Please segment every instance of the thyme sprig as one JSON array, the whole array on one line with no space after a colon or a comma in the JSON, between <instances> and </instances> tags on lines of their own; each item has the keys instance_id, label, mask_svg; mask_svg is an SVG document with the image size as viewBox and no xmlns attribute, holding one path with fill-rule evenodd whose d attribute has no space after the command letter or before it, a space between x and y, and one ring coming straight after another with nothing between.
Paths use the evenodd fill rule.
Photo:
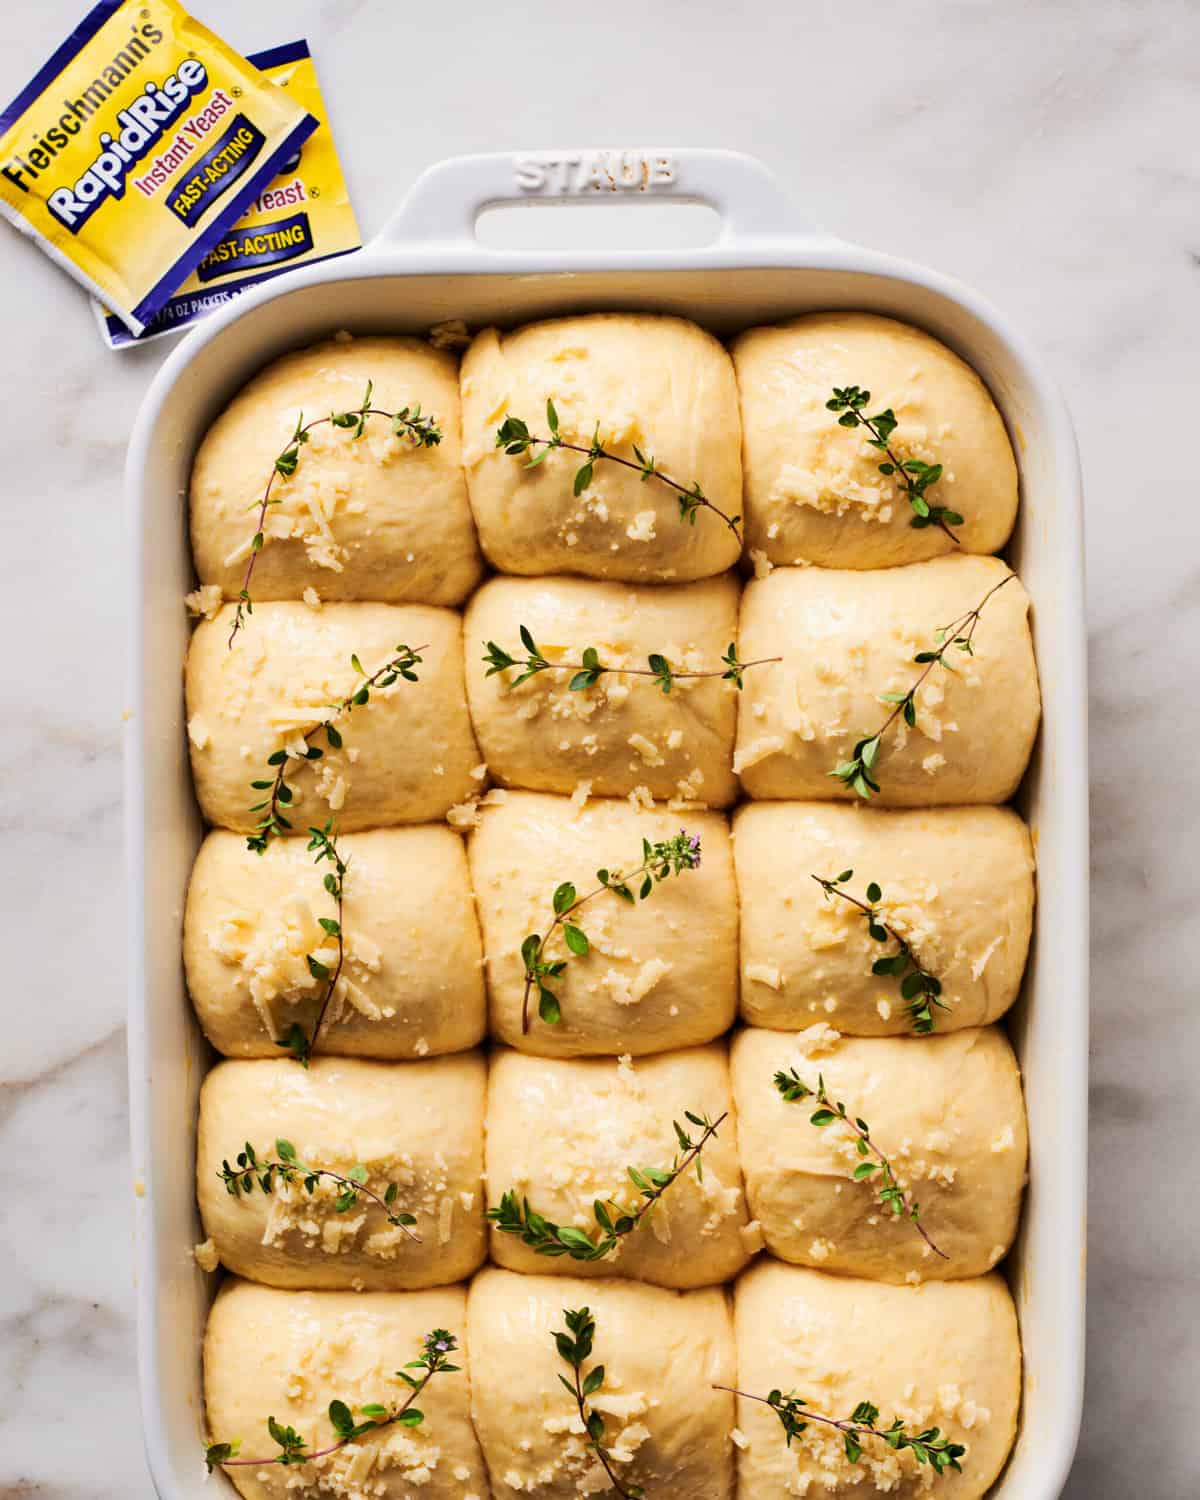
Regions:
<instances>
[{"instance_id":1,"label":"thyme sprig","mask_svg":"<svg viewBox=\"0 0 1200 1500\"><path fill-rule=\"evenodd\" d=\"M696 480L690 486L679 482L659 468L653 456L645 454L637 445L633 445L634 461L617 454L604 447L599 437L599 421L595 425L592 441L586 446L566 441L561 435L558 416L552 399L547 399L546 416L550 437L532 434L524 419L507 415L497 432L496 446L515 456L540 448L525 466L528 470L539 466L553 450L560 449L583 455L585 461L577 468L573 485L574 495L580 496L592 481L595 464L604 461L612 462L640 474L643 483L653 477L676 492L681 519L694 526L697 512L701 509L712 511L741 542L740 515L729 515L706 497Z\"/></svg>"},{"instance_id":2,"label":"thyme sprig","mask_svg":"<svg viewBox=\"0 0 1200 1500\"><path fill-rule=\"evenodd\" d=\"M825 1128L839 1122L854 1136L857 1155L861 1158L852 1175L854 1181L868 1181L881 1205L895 1216L910 1221L932 1252L944 1260L950 1259L934 1242L920 1221L919 1204L899 1185L889 1159L873 1141L867 1121L849 1115L844 1103L832 1099L827 1093L822 1074L815 1090L803 1081L794 1068L787 1071L777 1071L774 1076L775 1087L786 1102L800 1102L814 1098L817 1106L809 1121L816 1128Z\"/></svg>"},{"instance_id":3,"label":"thyme sprig","mask_svg":"<svg viewBox=\"0 0 1200 1500\"><path fill-rule=\"evenodd\" d=\"M730 642L727 652L720 658L724 669L692 671L675 669L661 652L649 654L646 668L608 665L601 661L596 648L589 646L582 651L580 660L551 662L537 644L528 628L522 624L518 632L528 655L523 658L515 657L492 640L484 642L486 653L482 659L489 668L486 678L517 666L521 673L510 682L513 689L543 671L572 671L569 690L580 691L593 688L602 676L611 672L652 678L664 694L670 694L675 681L683 679L718 678L734 682L738 690L742 691L744 670L760 665L781 661L781 657L764 658L748 662L739 662L735 642Z\"/></svg>"},{"instance_id":4,"label":"thyme sprig","mask_svg":"<svg viewBox=\"0 0 1200 1500\"><path fill-rule=\"evenodd\" d=\"M512 1190L504 1192L499 1207L488 1209L486 1216L501 1231L515 1236L541 1256L553 1257L567 1256L581 1262L597 1262L613 1252L624 1237L633 1234L670 1187L694 1164L698 1182L703 1179L702 1151L727 1117L726 1111L715 1120L685 1110L685 1119L702 1132L695 1140L678 1121L672 1121L679 1149L668 1168L627 1166L628 1177L637 1191L638 1202L629 1205L612 1196L594 1201L593 1213L598 1229L594 1236L574 1226L560 1226L532 1209L527 1198L520 1198Z\"/></svg>"},{"instance_id":5,"label":"thyme sprig","mask_svg":"<svg viewBox=\"0 0 1200 1500\"><path fill-rule=\"evenodd\" d=\"M942 479L944 470L940 463L930 464L914 458L901 459L890 445L890 439L898 424L893 409L887 408L872 416L864 414L871 397L871 391L853 385L843 388L834 388L825 408L839 414L838 425L847 428L861 427L868 433L867 444L886 456L877 466L880 474L896 478L913 512L910 524L915 530L935 526L957 545L960 540L951 527L964 525L963 516L948 507L930 504L925 493Z\"/></svg>"},{"instance_id":6,"label":"thyme sprig","mask_svg":"<svg viewBox=\"0 0 1200 1500\"><path fill-rule=\"evenodd\" d=\"M935 648L918 651L912 661L924 668L906 692L889 692L878 695L879 702L893 705L889 714L874 734L857 740L851 758L826 774L850 787L865 800L881 790L872 773L880 752L883 738L901 715L909 728L916 725L916 694L934 668L940 664L947 671L953 670L945 661L946 653L953 647L969 656L974 655L973 638L981 613L993 595L1017 576L1010 572L989 590L977 604L935 633Z\"/></svg>"},{"instance_id":7,"label":"thyme sprig","mask_svg":"<svg viewBox=\"0 0 1200 1500\"><path fill-rule=\"evenodd\" d=\"M258 506L256 529L251 539L250 552L227 645L231 647L245 620L253 611L250 587L258 555L265 542L264 524L268 508L282 501L272 493L278 476L290 478L298 467L301 447L308 442L312 430L325 425L350 430L352 441L362 438L368 418L381 417L390 420L393 435L405 438L413 448L437 446L443 435L435 417L422 415L419 403L394 412L371 405L373 385L368 379L362 403L357 407L304 423L303 411L298 415L295 428L285 447L275 459Z\"/></svg>"},{"instance_id":8,"label":"thyme sprig","mask_svg":"<svg viewBox=\"0 0 1200 1500\"><path fill-rule=\"evenodd\" d=\"M315 852L315 865L328 860L335 867L323 875L323 887L335 902L336 918L319 917L317 921L327 936L333 938L336 944L336 960L332 969L312 953L306 955L306 963L312 977L325 984L316 1020L309 1035L297 1021L291 1025L284 1039L277 1044L288 1049L293 1057L307 1069L329 1006L341 976L345 957L343 921L344 909L344 885L349 863L341 858L330 819L323 828L313 826L309 828L308 852Z\"/></svg>"},{"instance_id":9,"label":"thyme sprig","mask_svg":"<svg viewBox=\"0 0 1200 1500\"><path fill-rule=\"evenodd\" d=\"M530 1000L535 987L539 997L538 1016L549 1025L561 1022L560 1000L547 981L561 978L567 967L567 959L546 959L547 948L561 927L565 946L571 955L586 956L591 949L588 938L574 918L580 907L608 889L631 905L648 897L657 882L700 866L701 854L700 837L684 830L670 839L653 843L643 838L643 863L627 874L617 870L599 869L596 874L599 885L581 896L571 881L560 883L552 897L553 919L545 934L530 933L520 946L524 971L524 991L522 1007L522 1033L528 1033L530 1022ZM641 884L636 897L631 884L641 879Z\"/></svg>"},{"instance_id":10,"label":"thyme sprig","mask_svg":"<svg viewBox=\"0 0 1200 1500\"><path fill-rule=\"evenodd\" d=\"M892 976L899 979L901 995L907 1005L914 1031L921 1036L935 1031L934 1009L950 1009L941 998L942 988L940 980L922 965L901 933L881 915L878 905L882 898L882 888L875 882L868 883L865 902L843 888L855 872L850 868L833 878L812 874L811 878L823 889L827 898L838 897L857 909L866 921L870 937L880 943L892 940L898 944L896 952L874 960L871 973L878 976Z\"/></svg>"},{"instance_id":11,"label":"thyme sprig","mask_svg":"<svg viewBox=\"0 0 1200 1500\"><path fill-rule=\"evenodd\" d=\"M848 1419L836 1419L813 1411L806 1401L794 1394L773 1390L765 1397L729 1386L715 1385L714 1389L726 1390L744 1398L769 1406L778 1417L784 1429L788 1446L814 1422L833 1428L842 1434L846 1458L856 1464L862 1456L862 1439L880 1440L894 1451L910 1451L919 1465L929 1465L939 1477L951 1469L961 1473L960 1459L966 1454L966 1447L943 1438L939 1428L933 1427L911 1434L899 1417L887 1428L879 1428L880 1410L873 1402L859 1402Z\"/></svg>"},{"instance_id":12,"label":"thyme sprig","mask_svg":"<svg viewBox=\"0 0 1200 1500\"><path fill-rule=\"evenodd\" d=\"M289 1187L298 1186L311 1195L322 1178L337 1183L341 1190L334 1203L335 1212L342 1215L358 1204L360 1196L369 1200L384 1212L389 1224L400 1228L413 1243L421 1244L420 1237L411 1229L417 1220L412 1214L395 1208L401 1187L395 1182L389 1183L382 1194L369 1187L367 1167L359 1163L344 1174L332 1170L312 1167L300 1161L292 1142L278 1137L275 1142L276 1158L260 1159L249 1141L238 1154L235 1167L226 1158L217 1174L232 1197L251 1196L256 1187L266 1195L272 1195L277 1181Z\"/></svg>"},{"instance_id":13,"label":"thyme sprig","mask_svg":"<svg viewBox=\"0 0 1200 1500\"><path fill-rule=\"evenodd\" d=\"M602 1414L589 1405L589 1398L603 1387L606 1371L602 1364L594 1365L585 1375L584 1366L592 1354L596 1327L595 1318L587 1307L575 1310L563 1310L567 1329L554 1332L554 1337L560 1357L572 1368L572 1379L560 1375L559 1379L574 1401L587 1435L588 1446L595 1454L617 1495L626 1500L642 1500L645 1494L644 1487L624 1481L617 1472L611 1450L607 1443L606 1423Z\"/></svg>"},{"instance_id":14,"label":"thyme sprig","mask_svg":"<svg viewBox=\"0 0 1200 1500\"><path fill-rule=\"evenodd\" d=\"M276 750L267 758L267 767L273 771L273 777L256 779L250 783L253 790L268 792L268 796L251 807L250 812L263 814L255 830L247 839L247 849L263 855L272 838L292 829L292 824L281 810L293 801L294 789L286 780L288 760L315 761L323 758L324 750L312 741L322 733L329 749L342 749L343 739L334 721L369 702L373 688L388 688L399 679L414 682L419 680L414 669L423 659L419 653L427 647L412 648L398 643L394 655L368 676L356 653L350 659L353 669L362 679L353 692L329 707L328 716L312 725L301 737L305 750L295 751L286 747Z\"/></svg>"},{"instance_id":15,"label":"thyme sprig","mask_svg":"<svg viewBox=\"0 0 1200 1500\"><path fill-rule=\"evenodd\" d=\"M365 1434L395 1425L415 1428L424 1422L424 1413L412 1404L435 1375L457 1372L462 1368L449 1362L448 1356L457 1350L457 1338L445 1329L436 1329L424 1336L422 1355L394 1374L410 1388L400 1406L390 1407L382 1403L372 1403L358 1407L362 1420L356 1422L349 1404L336 1399L330 1403L327 1414L338 1440L321 1449L309 1452L306 1440L289 1425L280 1424L272 1415L267 1418L268 1433L282 1451L268 1458L239 1458L241 1439L211 1443L205 1450L205 1461L210 1474L218 1467L281 1465L287 1467L303 1464L335 1453ZM424 1371L419 1377L408 1375L409 1370Z\"/></svg>"}]
</instances>

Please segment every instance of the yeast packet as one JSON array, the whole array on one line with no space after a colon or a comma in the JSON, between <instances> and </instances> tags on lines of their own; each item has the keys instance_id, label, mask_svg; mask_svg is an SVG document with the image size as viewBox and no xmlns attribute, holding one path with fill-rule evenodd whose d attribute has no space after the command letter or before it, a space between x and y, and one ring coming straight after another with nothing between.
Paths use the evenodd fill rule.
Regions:
<instances>
[{"instance_id":1,"label":"yeast packet","mask_svg":"<svg viewBox=\"0 0 1200 1500\"><path fill-rule=\"evenodd\" d=\"M276 85L172 0L101 0L0 116L0 211L114 312L133 334L140 333L319 124L296 98Z\"/></svg>"},{"instance_id":2,"label":"yeast packet","mask_svg":"<svg viewBox=\"0 0 1200 1500\"><path fill-rule=\"evenodd\" d=\"M322 123L264 188L236 224L229 228L138 337L97 301L93 305L109 347L122 348L186 328L253 285L296 266L341 255L361 247L362 242L322 100L317 75L307 42L302 40L248 56L248 60Z\"/></svg>"}]
</instances>

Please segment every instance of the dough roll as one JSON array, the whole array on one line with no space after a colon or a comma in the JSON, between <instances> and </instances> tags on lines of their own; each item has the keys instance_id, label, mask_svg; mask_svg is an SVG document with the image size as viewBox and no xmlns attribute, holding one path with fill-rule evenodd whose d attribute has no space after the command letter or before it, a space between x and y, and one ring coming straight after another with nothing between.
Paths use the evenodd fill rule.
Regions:
<instances>
[{"instance_id":1,"label":"dough roll","mask_svg":"<svg viewBox=\"0 0 1200 1500\"><path fill-rule=\"evenodd\" d=\"M643 1486L647 1496L670 1496L672 1500L730 1500L734 1492L732 1446L733 1398L712 1385L733 1383L733 1342L726 1293L721 1288L679 1293L630 1281L587 1281L563 1277L522 1276L489 1267L474 1280L468 1296L467 1325L473 1364L472 1413L496 1495L518 1490L535 1493L539 1500L578 1500L579 1495L609 1493L608 1482L581 1431L575 1402L558 1380L573 1373L556 1349L554 1333L566 1329L565 1309L589 1308L595 1319L593 1353L583 1364L583 1374L603 1364L604 1383L587 1404L602 1416L614 1467L625 1483Z\"/></svg>"},{"instance_id":2,"label":"dough roll","mask_svg":"<svg viewBox=\"0 0 1200 1500\"><path fill-rule=\"evenodd\" d=\"M321 1025L320 1052L396 1060L458 1051L478 1044L487 1026L481 943L462 839L445 826L422 826L345 835L337 844L348 869L344 883L342 972ZM330 862L316 863L303 838L274 839L263 856L247 850L245 836L216 830L205 838L191 874L184 923L184 959L190 993L205 1035L226 1056L277 1058L293 1024L312 1035L329 983L312 975L307 960L310 954L332 972L337 969L337 942L318 925L321 918L336 919L336 903L322 885Z\"/></svg>"},{"instance_id":3,"label":"dough roll","mask_svg":"<svg viewBox=\"0 0 1200 1500\"><path fill-rule=\"evenodd\" d=\"M645 1200L629 1176L629 1167L667 1169L682 1151L671 1121L698 1143L703 1133L685 1114L725 1120L703 1148L699 1179L693 1165L675 1179L632 1233L619 1239L616 1251L596 1262L547 1257L492 1225L491 1259L514 1271L587 1277L622 1276L680 1289L718 1284L744 1267L758 1241L748 1229L725 1047L717 1044L637 1060L535 1058L502 1048L493 1055L489 1076L486 1161L489 1207L498 1207L503 1194L510 1191L556 1225L578 1227L597 1241L604 1234L592 1211L598 1198L633 1213Z\"/></svg>"},{"instance_id":4,"label":"dough roll","mask_svg":"<svg viewBox=\"0 0 1200 1500\"><path fill-rule=\"evenodd\" d=\"M298 599L310 588L322 599L458 605L479 580L481 562L461 464L461 430L457 370L453 357L413 338L380 336L332 340L282 357L254 376L215 421L198 450L191 481L191 531L194 560L202 584L219 586L225 598L236 598L241 588L261 500L277 456L287 449L298 422L361 406L368 381L372 384L371 406L391 413L420 405L422 416L434 419L443 436L437 446L415 446L383 417L368 418L362 436L326 423L311 430L292 475L275 474L264 524L265 543L254 567L252 593L255 600Z\"/></svg>"},{"instance_id":5,"label":"dough roll","mask_svg":"<svg viewBox=\"0 0 1200 1500\"><path fill-rule=\"evenodd\" d=\"M399 677L389 688L372 687L369 702L337 715L333 721L343 746L334 749L320 729L312 741L323 753L315 763L293 759L286 774L295 798L284 810L296 833L334 818L339 831L438 820L477 789L479 756L468 716L463 678L461 620L452 611L412 605L340 604L313 610L301 603L260 604L231 650L227 648L233 606L225 606L213 620L200 622L192 638L185 674L192 771L201 808L209 823L249 833L262 815L249 809L270 795L250 783L274 776L267 759L280 748L300 749L302 735L320 725L364 680L350 660L356 654L369 677L397 655L397 646L422 647L416 683Z\"/></svg>"},{"instance_id":6,"label":"dough roll","mask_svg":"<svg viewBox=\"0 0 1200 1500\"><path fill-rule=\"evenodd\" d=\"M710 1041L731 1026L737 1007L737 901L726 819L715 812L673 813L635 808L625 801L592 801L580 809L567 798L513 791L500 806L484 809L468 850L485 947L491 1035L521 1050L548 1056L647 1054ZM552 899L559 885L573 881L580 896L598 888L597 870L631 872L643 863L643 840L663 841L679 835L681 822L701 843L701 864L657 882L647 899L630 904L604 889L576 913L591 950L582 957L567 952L560 927L545 955L546 962L567 960L566 972L547 983L560 998L561 1020L553 1025L539 1019L536 989L531 997L528 1033L520 1027L524 987L523 941L531 934L547 935L554 918Z\"/></svg>"},{"instance_id":7,"label":"dough roll","mask_svg":"<svg viewBox=\"0 0 1200 1500\"><path fill-rule=\"evenodd\" d=\"M625 796L641 785L658 799L680 798L725 807L738 796L732 763L738 691L733 682L722 680L722 659L736 635L739 588L732 574L691 584L631 589L624 585L564 577L541 579L492 578L473 598L464 619L467 688L475 730L492 775L504 785L571 794L582 783L598 796ZM490 675L484 660L486 642L495 642L518 660L529 657L518 633L524 625L550 660L580 663L587 647L595 648L601 663L617 668L583 690L571 690L574 670L546 670L515 686L523 668L515 667ZM618 670L626 666L645 671L650 654L663 655L675 671L716 671L714 678L676 678L667 694L653 678Z\"/></svg>"},{"instance_id":8,"label":"dough roll","mask_svg":"<svg viewBox=\"0 0 1200 1500\"><path fill-rule=\"evenodd\" d=\"M848 869L853 877L838 888L864 902L869 884L881 887L876 909L909 946L916 961L941 982L943 1008L932 1011L938 1032L989 1024L1005 1013L1018 994L1030 941L1034 907L1034 858L1029 829L1010 809L977 807L895 810L824 803L766 803L744 805L733 817L734 849L741 908L741 1002L743 1018L755 1025L795 1031L822 1020L851 1035L901 1035L913 1032L909 1008L901 993L901 975L873 975L873 963L900 951L897 940L874 941L862 912L841 896L827 896L813 875L834 879Z\"/></svg>"},{"instance_id":9,"label":"dough roll","mask_svg":"<svg viewBox=\"0 0 1200 1500\"><path fill-rule=\"evenodd\" d=\"M860 1460L849 1462L841 1433L815 1421L788 1447L779 1417L761 1402L738 1398L737 1423L746 1440L738 1452L738 1493L759 1500L788 1500L801 1493L809 1500L837 1500L886 1494L893 1500L937 1495L942 1500L981 1500L1001 1471L1015 1437L1021 1387L1021 1357L1015 1309L1001 1276L900 1287L762 1261L742 1276L735 1289L734 1312L740 1389L764 1397L773 1389L799 1394L816 1413L845 1421L864 1399L879 1407L881 1427L901 1418L910 1434L937 1425L944 1439L965 1446L960 1472L935 1476L908 1451L895 1452L880 1440L864 1436Z\"/></svg>"},{"instance_id":10,"label":"dough roll","mask_svg":"<svg viewBox=\"0 0 1200 1500\"><path fill-rule=\"evenodd\" d=\"M913 657L938 646L938 632L976 607L1011 571L999 559L963 556L872 572L784 568L749 584L743 596L739 648L746 659L782 654L784 661L748 674L740 705L735 768L751 798L856 798L856 792L829 773L852 758L856 744L878 732L896 704L881 701L881 694L909 692L927 666ZM949 669L933 665L916 696L916 726L910 730L900 713L885 735L872 771L882 805L911 806L1004 802L1014 793L1028 763L1041 714L1038 681L1027 617L1030 599L1016 579L992 594L975 626L972 656L952 645L945 654Z\"/></svg>"},{"instance_id":11,"label":"dough roll","mask_svg":"<svg viewBox=\"0 0 1200 1500\"><path fill-rule=\"evenodd\" d=\"M300 1292L272 1289L230 1277L219 1291L208 1318L203 1354L207 1430L212 1441L242 1440L239 1457L277 1459L280 1450L267 1431L268 1416L296 1430L313 1454L338 1441L327 1412L332 1399L344 1401L361 1422L361 1407L377 1404L395 1412L412 1392L395 1372L424 1353L426 1335L445 1329L459 1344L449 1360L459 1371L434 1374L413 1405L423 1413L422 1423L413 1427L396 1424L365 1434L336 1453L296 1467L274 1463L229 1467L223 1471L245 1500L294 1500L298 1495L368 1496L377 1500L488 1500L489 1486L470 1416L471 1361L465 1338L465 1287L456 1286L430 1291L392 1293Z\"/></svg>"},{"instance_id":12,"label":"dough roll","mask_svg":"<svg viewBox=\"0 0 1200 1500\"><path fill-rule=\"evenodd\" d=\"M985 385L968 365L928 333L891 319L864 313L827 311L744 332L732 346L742 413L748 545L776 564L865 569L917 562L957 550L955 542L937 527L913 528L914 513L902 484L878 471L889 455L870 446L870 435L863 427L843 428L826 404L835 388L856 385L871 392L865 417L891 408L898 424L887 442L896 458L943 465L943 476L927 490L928 503L962 514L962 524L952 527L964 552L996 553L1010 536L1018 505L1017 468L1005 425Z\"/></svg>"},{"instance_id":13,"label":"dough roll","mask_svg":"<svg viewBox=\"0 0 1200 1500\"><path fill-rule=\"evenodd\" d=\"M783 1261L890 1282L973 1277L991 1270L1010 1249L1016 1231L1026 1170L1027 1130L1019 1071L1008 1039L995 1027L927 1038L842 1038L819 1026L798 1034L748 1029L732 1041L731 1070L739 1123L739 1144L750 1205L770 1251ZM858 1153L854 1131L842 1121L818 1128L810 1123L818 1098L785 1101L773 1081L777 1071L794 1072L815 1092L821 1078L830 1100L845 1103L850 1119L865 1118L873 1145L888 1159L897 1182L920 1211L919 1222L945 1260L927 1244L912 1221L879 1204L882 1173L855 1183L851 1176L859 1165L879 1158Z\"/></svg>"},{"instance_id":14,"label":"dough roll","mask_svg":"<svg viewBox=\"0 0 1200 1500\"><path fill-rule=\"evenodd\" d=\"M226 1269L274 1286L313 1289L410 1290L450 1283L470 1275L486 1255L481 1178L486 1067L478 1052L414 1063L378 1063L317 1055L307 1070L291 1059L223 1061L206 1076L201 1092L197 1153L197 1195L205 1230ZM219 1175L224 1159L233 1164L247 1141L261 1161L278 1159L277 1139L290 1143L299 1162L346 1176L358 1165L367 1169L369 1189L382 1197L392 1182L400 1188L391 1209L416 1217L411 1230L387 1223L387 1210L363 1196L340 1213L335 1206L343 1185L322 1177L311 1194L299 1183L230 1195Z\"/></svg>"},{"instance_id":15,"label":"dough roll","mask_svg":"<svg viewBox=\"0 0 1200 1500\"><path fill-rule=\"evenodd\" d=\"M731 518L741 513L742 474L736 385L729 355L717 340L686 319L650 314L603 313L538 322L506 334L489 328L475 337L462 364L463 449L470 499L484 552L497 570L524 575L563 573L631 581L686 581L721 573L740 556L741 539L709 508L683 519L677 492L659 479L598 459L584 488L573 493L586 454L556 450L534 469L526 467L540 449L515 457L496 447L497 430L507 417L522 419L534 436L549 437L547 399L553 400L563 441L588 448L596 433L606 449L635 462L634 446L655 460L661 471L688 488L698 483L707 498Z\"/></svg>"}]
</instances>

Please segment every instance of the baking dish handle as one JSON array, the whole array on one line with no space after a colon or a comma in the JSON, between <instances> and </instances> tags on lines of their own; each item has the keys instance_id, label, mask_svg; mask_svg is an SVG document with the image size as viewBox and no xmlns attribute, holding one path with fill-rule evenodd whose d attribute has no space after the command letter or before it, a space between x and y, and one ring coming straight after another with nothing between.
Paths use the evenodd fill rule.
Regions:
<instances>
[{"instance_id":1,"label":"baking dish handle","mask_svg":"<svg viewBox=\"0 0 1200 1500\"><path fill-rule=\"evenodd\" d=\"M734 151L702 148L664 149L584 149L467 155L450 158L429 167L419 177L379 236L379 242L405 242L495 254L474 233L479 214L488 208L519 203L601 203L662 200L711 206L721 218L720 245L802 238L825 241L831 239L808 222L768 168L755 157Z\"/></svg>"}]
</instances>

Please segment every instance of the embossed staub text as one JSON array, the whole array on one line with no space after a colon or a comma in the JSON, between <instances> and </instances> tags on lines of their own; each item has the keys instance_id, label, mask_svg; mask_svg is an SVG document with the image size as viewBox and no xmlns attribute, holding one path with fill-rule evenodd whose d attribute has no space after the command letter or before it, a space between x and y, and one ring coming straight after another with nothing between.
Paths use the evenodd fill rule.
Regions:
<instances>
[{"instance_id":1,"label":"embossed staub text","mask_svg":"<svg viewBox=\"0 0 1200 1500\"><path fill-rule=\"evenodd\" d=\"M594 192L630 193L652 191L676 184L680 178L677 159L661 152L632 149L598 149L567 152L538 152L513 157L514 184L524 195L573 196Z\"/></svg>"}]
</instances>

